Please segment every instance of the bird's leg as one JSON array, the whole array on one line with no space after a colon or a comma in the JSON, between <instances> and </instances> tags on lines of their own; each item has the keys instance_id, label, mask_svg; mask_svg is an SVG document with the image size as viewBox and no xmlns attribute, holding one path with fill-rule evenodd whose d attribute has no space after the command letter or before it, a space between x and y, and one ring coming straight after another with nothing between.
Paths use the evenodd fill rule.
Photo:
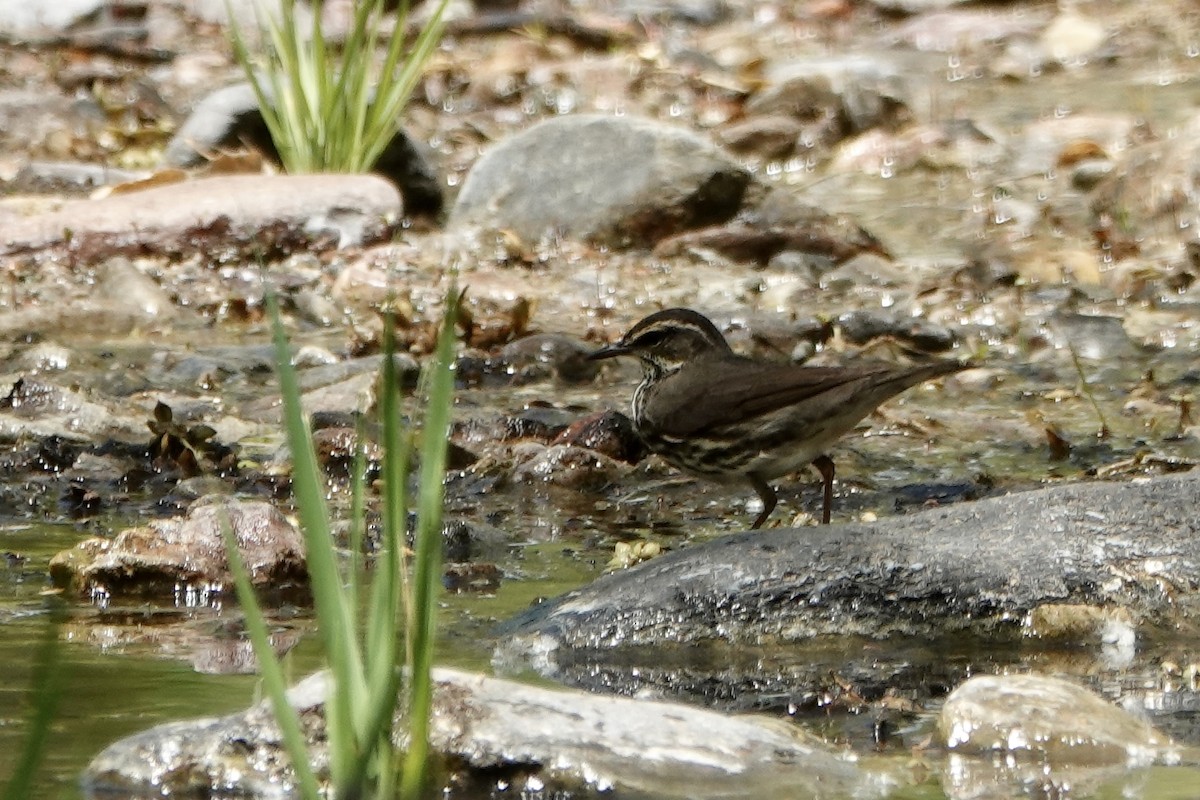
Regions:
<instances>
[{"instance_id":1,"label":"bird's leg","mask_svg":"<svg viewBox=\"0 0 1200 800\"><path fill-rule=\"evenodd\" d=\"M748 476L751 484L763 503L763 509L760 513L751 527L752 530L760 528L770 515L775 507L777 502L777 497L775 492L769 484L761 478L752 474Z\"/></svg>"},{"instance_id":2,"label":"bird's leg","mask_svg":"<svg viewBox=\"0 0 1200 800\"><path fill-rule=\"evenodd\" d=\"M822 524L830 524L831 510L833 499L833 483L835 472L834 462L828 455L821 455L812 462L813 467L820 473L824 483Z\"/></svg>"}]
</instances>

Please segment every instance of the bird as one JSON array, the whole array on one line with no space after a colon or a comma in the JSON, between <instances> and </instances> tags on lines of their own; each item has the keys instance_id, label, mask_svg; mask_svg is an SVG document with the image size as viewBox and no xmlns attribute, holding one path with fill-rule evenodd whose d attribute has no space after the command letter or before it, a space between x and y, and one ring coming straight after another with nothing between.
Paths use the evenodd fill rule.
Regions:
<instances>
[{"instance_id":1,"label":"bird","mask_svg":"<svg viewBox=\"0 0 1200 800\"><path fill-rule=\"evenodd\" d=\"M706 316L687 308L668 308L643 317L616 342L590 353L591 361L631 355L640 360L644 376L631 397L634 428L650 450L684 471L720 483L748 482L762 501L762 509L751 527L758 530L776 508L777 496L769 481L811 464L821 476L824 488L822 523L830 523L835 465L826 450L885 401L920 383L967 368L964 362L941 360L910 367L881 363L834 366L811 366L754 359L735 353L717 327Z\"/></svg>"}]
</instances>

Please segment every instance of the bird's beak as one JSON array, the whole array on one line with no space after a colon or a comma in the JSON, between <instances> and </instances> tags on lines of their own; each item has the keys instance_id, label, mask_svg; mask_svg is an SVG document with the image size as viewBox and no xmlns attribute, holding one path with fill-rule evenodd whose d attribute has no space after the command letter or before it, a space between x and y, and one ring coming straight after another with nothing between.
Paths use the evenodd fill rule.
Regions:
<instances>
[{"instance_id":1,"label":"bird's beak","mask_svg":"<svg viewBox=\"0 0 1200 800\"><path fill-rule=\"evenodd\" d=\"M592 361L606 359L628 354L632 351L622 343L618 343L607 345L591 353L587 356L587 360Z\"/></svg>"}]
</instances>

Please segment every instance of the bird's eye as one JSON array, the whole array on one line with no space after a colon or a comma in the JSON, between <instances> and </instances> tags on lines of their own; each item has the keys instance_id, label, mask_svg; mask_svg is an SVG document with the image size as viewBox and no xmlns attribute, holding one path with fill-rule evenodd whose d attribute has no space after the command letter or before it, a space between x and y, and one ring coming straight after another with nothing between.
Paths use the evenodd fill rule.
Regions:
<instances>
[{"instance_id":1,"label":"bird's eye","mask_svg":"<svg viewBox=\"0 0 1200 800\"><path fill-rule=\"evenodd\" d=\"M661 343L666 337L666 331L661 330L651 330L639 336L636 340L634 344L639 347L651 347Z\"/></svg>"}]
</instances>

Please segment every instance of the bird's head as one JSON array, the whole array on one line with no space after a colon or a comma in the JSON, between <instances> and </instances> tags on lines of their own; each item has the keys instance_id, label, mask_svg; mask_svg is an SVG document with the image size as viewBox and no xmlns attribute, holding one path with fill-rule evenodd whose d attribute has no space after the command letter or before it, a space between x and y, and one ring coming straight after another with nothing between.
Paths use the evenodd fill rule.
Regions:
<instances>
[{"instance_id":1,"label":"bird's head","mask_svg":"<svg viewBox=\"0 0 1200 800\"><path fill-rule=\"evenodd\" d=\"M726 355L732 352L724 337L708 318L690 309L672 308L653 313L636 323L620 340L589 355L588 359L595 360L630 355L638 357L649 374L660 375L675 372L686 363L714 355Z\"/></svg>"}]
</instances>

